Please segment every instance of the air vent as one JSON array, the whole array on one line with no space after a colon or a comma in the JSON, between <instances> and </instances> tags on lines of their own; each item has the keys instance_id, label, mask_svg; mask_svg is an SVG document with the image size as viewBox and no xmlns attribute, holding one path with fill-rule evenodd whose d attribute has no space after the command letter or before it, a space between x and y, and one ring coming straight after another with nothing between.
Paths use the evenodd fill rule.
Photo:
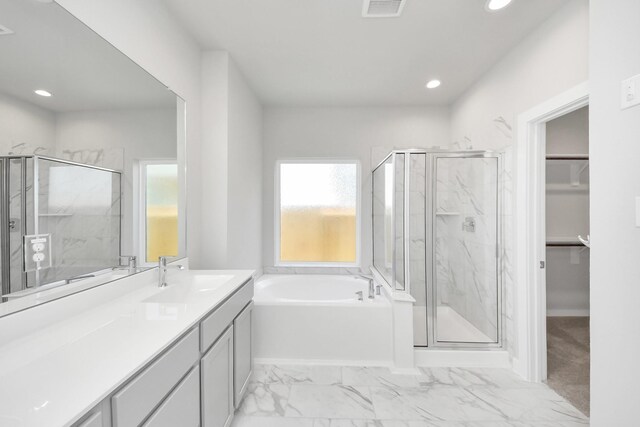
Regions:
<instances>
[{"instance_id":1,"label":"air vent","mask_svg":"<svg viewBox=\"0 0 640 427\"><path fill-rule=\"evenodd\" d=\"M12 30L0 24L0 36L5 35L9 35L15 33Z\"/></svg>"},{"instance_id":2,"label":"air vent","mask_svg":"<svg viewBox=\"0 0 640 427\"><path fill-rule=\"evenodd\" d=\"M364 0L363 11L363 17L377 17L381 18L386 17L399 17L407 0Z\"/></svg>"}]
</instances>

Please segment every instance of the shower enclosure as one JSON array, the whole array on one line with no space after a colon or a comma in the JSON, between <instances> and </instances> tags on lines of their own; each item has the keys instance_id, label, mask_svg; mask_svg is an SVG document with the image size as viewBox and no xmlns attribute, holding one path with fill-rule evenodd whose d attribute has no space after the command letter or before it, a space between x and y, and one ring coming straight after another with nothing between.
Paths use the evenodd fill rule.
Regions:
<instances>
[{"instance_id":1,"label":"shower enclosure","mask_svg":"<svg viewBox=\"0 0 640 427\"><path fill-rule=\"evenodd\" d=\"M67 283L71 279L119 265L121 230L121 172L59 159L35 156L0 156L0 273L2 302L29 289L47 285Z\"/></svg>"},{"instance_id":2,"label":"shower enclosure","mask_svg":"<svg viewBox=\"0 0 640 427\"><path fill-rule=\"evenodd\" d=\"M399 150L391 153L373 170L373 267L396 292L410 293L416 301L413 308L414 347L462 347L489 348L502 347L501 236L501 192L499 174L501 167L500 154L491 152L464 152L413 150Z\"/></svg>"}]
</instances>

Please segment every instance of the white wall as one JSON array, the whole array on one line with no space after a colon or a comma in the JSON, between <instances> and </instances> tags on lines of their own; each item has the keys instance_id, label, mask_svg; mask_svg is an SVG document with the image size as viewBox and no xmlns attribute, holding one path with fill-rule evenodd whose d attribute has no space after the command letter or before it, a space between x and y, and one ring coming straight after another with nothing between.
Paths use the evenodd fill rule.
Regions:
<instances>
[{"instance_id":1,"label":"white wall","mask_svg":"<svg viewBox=\"0 0 640 427\"><path fill-rule=\"evenodd\" d=\"M571 0L548 20L501 60L455 102L452 107L452 139L464 148L470 143L475 149L491 149L500 148L511 144L510 134L506 135L505 127L501 125L500 117L515 131L516 119L517 115L538 104L588 79L588 30L589 8L588 0Z\"/></svg>"},{"instance_id":2,"label":"white wall","mask_svg":"<svg viewBox=\"0 0 640 427\"><path fill-rule=\"evenodd\" d=\"M230 60L229 67L229 114L228 131L229 135L228 160L228 188L229 194L228 215L228 250L226 268L251 268L260 269L262 265L262 166L263 144L263 108L234 62Z\"/></svg>"},{"instance_id":3,"label":"white wall","mask_svg":"<svg viewBox=\"0 0 640 427\"><path fill-rule=\"evenodd\" d=\"M635 224L635 197L640 196L640 106L622 111L620 107L620 89L622 80L640 73L640 52L638 48L640 37L640 2L636 0L591 0L590 61L590 91L591 229L592 240L591 261L591 422L593 426L638 426L638 403L640 399L640 364L637 357L640 352L640 311L638 307L640 300L640 229Z\"/></svg>"},{"instance_id":4,"label":"white wall","mask_svg":"<svg viewBox=\"0 0 640 427\"><path fill-rule=\"evenodd\" d=\"M203 234L208 237L202 239L202 259L206 266L213 268L261 268L262 208L261 184L262 174L262 106L228 53L220 51L212 51L203 53L202 66L202 116L203 120L202 181Z\"/></svg>"},{"instance_id":5,"label":"white wall","mask_svg":"<svg viewBox=\"0 0 640 427\"><path fill-rule=\"evenodd\" d=\"M270 107L265 109L264 126L263 183L263 262L265 267L274 266L274 176L276 161L280 159L305 158L336 158L360 160L362 169L361 201L362 267L367 269L372 264L371 221L371 184L372 150L378 153L395 148L418 148L436 146L447 146L450 140L448 108L431 107L347 108L321 108Z\"/></svg>"},{"instance_id":6,"label":"white wall","mask_svg":"<svg viewBox=\"0 0 640 427\"><path fill-rule=\"evenodd\" d=\"M571 0L497 63L453 104L451 111L451 130L453 145L465 149L504 149L504 235L503 282L505 290L505 309L506 347L513 358L518 358L518 339L516 335L519 313L515 312L516 289L514 264L515 222L513 211L515 199L513 195L514 183L512 179L515 156L512 147L517 130L516 123L517 116L540 103L581 83L588 80L589 8L588 0Z\"/></svg>"},{"instance_id":7,"label":"white wall","mask_svg":"<svg viewBox=\"0 0 640 427\"><path fill-rule=\"evenodd\" d=\"M56 121L55 114L48 110L4 94L0 94L0 154L32 154L37 149L40 154L50 154L55 144L55 133Z\"/></svg>"},{"instance_id":8,"label":"white wall","mask_svg":"<svg viewBox=\"0 0 640 427\"><path fill-rule=\"evenodd\" d=\"M162 4L155 0L56 0L64 7L185 100L187 112L186 130L187 134L186 148L187 166L187 212L188 232L187 241L190 263L193 268L209 267L200 261L200 240L211 236L204 235L200 229L201 213L201 182L200 177L201 163L208 159L202 159L200 148L200 49L193 39L181 27ZM178 152L178 159L183 158L183 153Z\"/></svg>"}]
</instances>

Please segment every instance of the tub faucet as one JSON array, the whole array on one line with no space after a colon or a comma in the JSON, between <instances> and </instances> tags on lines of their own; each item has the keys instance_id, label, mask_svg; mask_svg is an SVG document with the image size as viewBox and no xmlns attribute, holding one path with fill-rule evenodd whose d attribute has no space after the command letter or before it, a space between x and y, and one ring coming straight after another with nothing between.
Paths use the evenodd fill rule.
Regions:
<instances>
[{"instance_id":1,"label":"tub faucet","mask_svg":"<svg viewBox=\"0 0 640 427\"><path fill-rule=\"evenodd\" d=\"M167 265L168 259L171 257L163 256L159 256L159 287L165 287L168 285L166 281L167 270L172 267ZM181 265L177 265L172 268L177 268L178 270L182 270L185 268Z\"/></svg>"},{"instance_id":2,"label":"tub faucet","mask_svg":"<svg viewBox=\"0 0 640 427\"><path fill-rule=\"evenodd\" d=\"M359 274L358 276L367 280L368 280L369 285L368 296L369 299L374 299L375 297L375 293L374 280L373 276L363 275L364 274Z\"/></svg>"}]
</instances>

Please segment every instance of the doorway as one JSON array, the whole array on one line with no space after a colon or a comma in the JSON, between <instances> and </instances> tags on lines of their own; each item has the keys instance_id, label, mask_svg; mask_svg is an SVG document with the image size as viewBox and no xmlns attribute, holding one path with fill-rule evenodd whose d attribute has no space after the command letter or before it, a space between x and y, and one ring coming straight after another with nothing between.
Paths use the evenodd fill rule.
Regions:
<instances>
[{"instance_id":1,"label":"doorway","mask_svg":"<svg viewBox=\"0 0 640 427\"><path fill-rule=\"evenodd\" d=\"M546 123L545 136L545 216L546 266L545 270L546 296L546 381L549 386L588 416L589 412L589 375L590 357L589 334L589 132L588 122L589 107L585 106Z\"/></svg>"}]
</instances>

